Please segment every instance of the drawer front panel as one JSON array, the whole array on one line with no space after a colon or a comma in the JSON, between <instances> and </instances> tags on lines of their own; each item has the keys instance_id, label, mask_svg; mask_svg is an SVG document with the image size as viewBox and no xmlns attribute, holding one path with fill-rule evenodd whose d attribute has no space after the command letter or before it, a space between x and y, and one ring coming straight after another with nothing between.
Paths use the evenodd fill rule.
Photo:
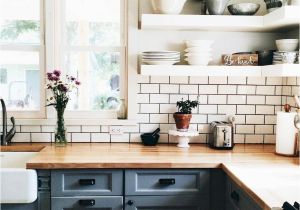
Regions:
<instances>
[{"instance_id":1,"label":"drawer front panel","mask_svg":"<svg viewBox=\"0 0 300 210\"><path fill-rule=\"evenodd\" d=\"M131 196L125 197L125 210L180 210L208 210L209 208L209 200L208 196L198 197L200 196L194 195L188 196L184 195L179 197L177 196Z\"/></svg>"},{"instance_id":2,"label":"drawer front panel","mask_svg":"<svg viewBox=\"0 0 300 210\"><path fill-rule=\"evenodd\" d=\"M90 197L83 196L79 197L55 197L51 199L51 210L80 210L87 209L108 210L122 210L123 208L123 197L121 196L105 196L107 197L101 196L92 196Z\"/></svg>"},{"instance_id":3,"label":"drawer front panel","mask_svg":"<svg viewBox=\"0 0 300 210\"><path fill-rule=\"evenodd\" d=\"M209 193L209 170L127 170L125 173L125 189L126 195L173 195L194 194Z\"/></svg>"},{"instance_id":4,"label":"drawer front panel","mask_svg":"<svg viewBox=\"0 0 300 210\"><path fill-rule=\"evenodd\" d=\"M59 197L70 196L82 196L89 195L93 196L104 195L122 195L123 187L123 172L120 170L65 170L61 171L53 171L51 174L51 195Z\"/></svg>"}]
</instances>

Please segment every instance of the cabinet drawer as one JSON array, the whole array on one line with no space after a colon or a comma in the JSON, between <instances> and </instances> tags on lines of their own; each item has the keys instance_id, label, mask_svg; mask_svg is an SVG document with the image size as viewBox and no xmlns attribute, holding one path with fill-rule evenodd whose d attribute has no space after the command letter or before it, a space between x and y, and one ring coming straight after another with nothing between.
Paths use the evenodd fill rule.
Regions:
<instances>
[{"instance_id":1,"label":"cabinet drawer","mask_svg":"<svg viewBox=\"0 0 300 210\"><path fill-rule=\"evenodd\" d=\"M123 172L120 170L64 170L60 171L53 171L51 174L51 195L59 197L70 196L84 196L89 195L93 196L104 195L122 195L123 191Z\"/></svg>"},{"instance_id":2,"label":"cabinet drawer","mask_svg":"<svg viewBox=\"0 0 300 210\"><path fill-rule=\"evenodd\" d=\"M209 208L209 199L208 195L206 195L202 197L198 195L194 195L186 196L188 195L183 195L179 197L177 196L131 196L125 197L125 210L143 210L147 209L156 210L208 210Z\"/></svg>"},{"instance_id":3,"label":"cabinet drawer","mask_svg":"<svg viewBox=\"0 0 300 210\"><path fill-rule=\"evenodd\" d=\"M227 193L228 203L229 203L236 208L234 209L249 210L261 210L261 208L249 197L247 193L246 193L240 188L231 180L229 179L227 186Z\"/></svg>"},{"instance_id":4,"label":"cabinet drawer","mask_svg":"<svg viewBox=\"0 0 300 210\"><path fill-rule=\"evenodd\" d=\"M83 196L79 197L55 197L51 199L51 210L70 210L74 209L75 210L90 209L94 209L101 210L99 209L108 210L122 210L123 206L123 197L121 196L92 196L90 197Z\"/></svg>"},{"instance_id":5,"label":"cabinet drawer","mask_svg":"<svg viewBox=\"0 0 300 210\"><path fill-rule=\"evenodd\" d=\"M209 170L126 170L125 175L125 189L126 195L169 195L196 194L205 193L209 194Z\"/></svg>"}]
</instances>

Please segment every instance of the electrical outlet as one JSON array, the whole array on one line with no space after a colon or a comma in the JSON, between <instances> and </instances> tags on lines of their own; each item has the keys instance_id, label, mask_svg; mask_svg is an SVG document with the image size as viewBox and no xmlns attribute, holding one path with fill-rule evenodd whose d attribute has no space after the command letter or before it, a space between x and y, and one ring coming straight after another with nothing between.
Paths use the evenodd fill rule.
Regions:
<instances>
[{"instance_id":1,"label":"electrical outlet","mask_svg":"<svg viewBox=\"0 0 300 210\"><path fill-rule=\"evenodd\" d=\"M123 127L121 126L110 126L109 133L112 135L122 135L123 133Z\"/></svg>"}]
</instances>

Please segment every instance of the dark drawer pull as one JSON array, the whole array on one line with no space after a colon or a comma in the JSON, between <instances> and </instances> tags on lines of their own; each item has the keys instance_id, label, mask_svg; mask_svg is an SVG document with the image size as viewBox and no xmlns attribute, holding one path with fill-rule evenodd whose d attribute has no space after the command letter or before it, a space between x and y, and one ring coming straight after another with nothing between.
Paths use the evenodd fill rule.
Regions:
<instances>
[{"instance_id":1,"label":"dark drawer pull","mask_svg":"<svg viewBox=\"0 0 300 210\"><path fill-rule=\"evenodd\" d=\"M95 185L95 179L80 179L79 182L80 185Z\"/></svg>"},{"instance_id":2,"label":"dark drawer pull","mask_svg":"<svg viewBox=\"0 0 300 210\"><path fill-rule=\"evenodd\" d=\"M95 204L95 200L91 199L86 199L88 200L79 200L79 205L84 206L94 206Z\"/></svg>"},{"instance_id":3,"label":"dark drawer pull","mask_svg":"<svg viewBox=\"0 0 300 210\"><path fill-rule=\"evenodd\" d=\"M239 194L235 191L231 192L231 195L230 195L233 200L237 202L239 202Z\"/></svg>"},{"instance_id":4,"label":"dark drawer pull","mask_svg":"<svg viewBox=\"0 0 300 210\"><path fill-rule=\"evenodd\" d=\"M174 185L175 183L175 179L174 178L171 178L167 179L159 179L159 184L164 185Z\"/></svg>"}]
</instances>

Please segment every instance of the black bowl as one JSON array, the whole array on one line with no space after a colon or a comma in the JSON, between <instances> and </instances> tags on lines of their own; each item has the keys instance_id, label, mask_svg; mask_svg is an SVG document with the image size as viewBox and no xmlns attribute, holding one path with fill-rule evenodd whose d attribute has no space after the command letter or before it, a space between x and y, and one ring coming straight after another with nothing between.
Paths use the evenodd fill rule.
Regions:
<instances>
[{"instance_id":1,"label":"black bowl","mask_svg":"<svg viewBox=\"0 0 300 210\"><path fill-rule=\"evenodd\" d=\"M261 51L256 51L256 52L258 55L258 64L259 66L272 65L273 61L273 52L275 52L275 50L263 50Z\"/></svg>"},{"instance_id":2,"label":"black bowl","mask_svg":"<svg viewBox=\"0 0 300 210\"><path fill-rule=\"evenodd\" d=\"M141 135L142 143L146 146L155 146L158 142L160 136L161 135L157 134L153 136L152 137L152 133L145 133Z\"/></svg>"}]
</instances>

